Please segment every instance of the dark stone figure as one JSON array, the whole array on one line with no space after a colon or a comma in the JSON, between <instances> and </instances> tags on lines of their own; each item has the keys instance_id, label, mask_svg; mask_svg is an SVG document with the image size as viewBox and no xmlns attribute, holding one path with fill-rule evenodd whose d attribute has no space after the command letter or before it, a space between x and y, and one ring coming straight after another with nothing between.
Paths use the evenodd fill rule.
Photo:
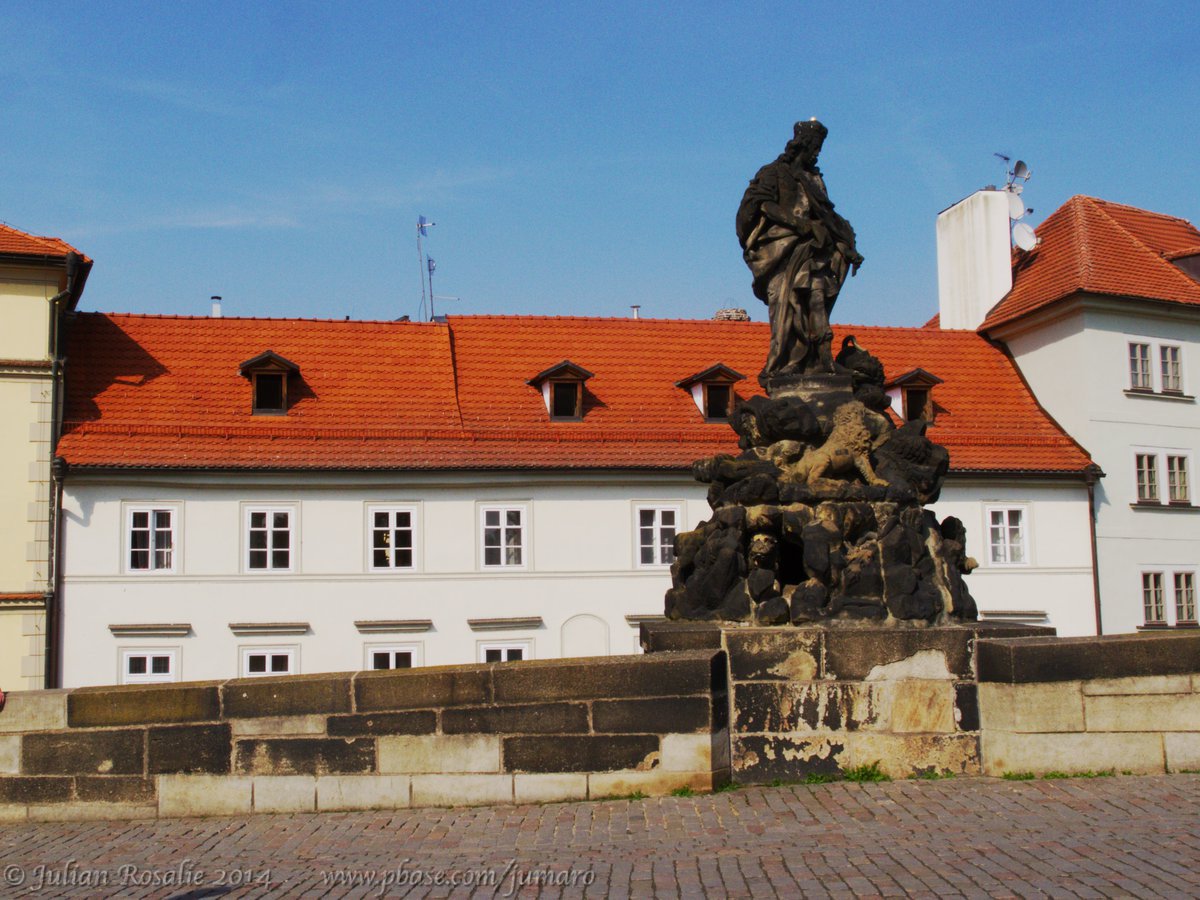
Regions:
<instances>
[{"instance_id":1,"label":"dark stone figure","mask_svg":"<svg viewBox=\"0 0 1200 900\"><path fill-rule=\"evenodd\" d=\"M707 485L712 517L692 531L678 534L665 610L668 618L748 622L766 626L849 620L935 625L977 618L976 607L963 579L977 564L967 556L965 528L953 516L940 523L923 506L936 500L949 467L948 451L927 438L925 421L899 423L891 417L882 362L848 335L833 360L828 315L846 274L861 262L850 225L834 212L815 164L826 130L816 120L799 124L782 157L759 171L745 194L737 218L738 235L754 277L754 292L771 307L771 346L761 381L769 396L748 398L733 410L729 423L738 436L739 455L722 454L693 463L694 478Z\"/></svg>"},{"instance_id":2,"label":"dark stone figure","mask_svg":"<svg viewBox=\"0 0 1200 900\"><path fill-rule=\"evenodd\" d=\"M737 210L736 228L745 261L753 275L753 293L768 305L771 328L771 345L760 380L765 385L771 376L834 373L829 317L848 270L853 276L864 259L856 250L855 233L849 222L835 212L816 162L828 129L815 119L795 124L793 138L775 161L761 168L750 183Z\"/></svg>"}]
</instances>

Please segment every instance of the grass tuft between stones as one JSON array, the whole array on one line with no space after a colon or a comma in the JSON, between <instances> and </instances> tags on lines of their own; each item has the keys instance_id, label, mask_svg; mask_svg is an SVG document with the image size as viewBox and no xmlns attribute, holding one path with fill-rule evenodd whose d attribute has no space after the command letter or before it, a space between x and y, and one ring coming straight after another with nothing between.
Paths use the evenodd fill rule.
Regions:
<instances>
[{"instance_id":1,"label":"grass tuft between stones","mask_svg":"<svg viewBox=\"0 0 1200 900\"><path fill-rule=\"evenodd\" d=\"M696 792L689 786L682 786L671 791L671 796L686 798L696 796Z\"/></svg>"},{"instance_id":2,"label":"grass tuft between stones","mask_svg":"<svg viewBox=\"0 0 1200 900\"><path fill-rule=\"evenodd\" d=\"M879 768L881 762L877 760L870 763L845 769L843 774L846 781L862 783L874 783L891 781L890 777Z\"/></svg>"}]
</instances>

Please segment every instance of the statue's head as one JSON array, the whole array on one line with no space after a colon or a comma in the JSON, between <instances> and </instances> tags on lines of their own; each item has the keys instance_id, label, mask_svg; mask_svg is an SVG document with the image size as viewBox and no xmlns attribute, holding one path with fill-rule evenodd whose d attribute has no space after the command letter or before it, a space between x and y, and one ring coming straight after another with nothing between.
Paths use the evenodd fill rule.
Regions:
<instances>
[{"instance_id":1,"label":"statue's head","mask_svg":"<svg viewBox=\"0 0 1200 900\"><path fill-rule=\"evenodd\" d=\"M828 133L828 129L814 118L807 121L797 122L794 127L794 137L789 143L788 149L803 162L810 163L815 163L823 144L824 140Z\"/></svg>"}]
</instances>

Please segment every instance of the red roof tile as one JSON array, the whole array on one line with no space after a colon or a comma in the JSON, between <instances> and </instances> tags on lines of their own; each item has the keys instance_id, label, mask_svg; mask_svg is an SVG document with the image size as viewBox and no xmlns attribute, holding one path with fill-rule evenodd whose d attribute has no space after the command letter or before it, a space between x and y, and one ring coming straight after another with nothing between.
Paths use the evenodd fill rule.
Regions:
<instances>
[{"instance_id":1,"label":"red roof tile","mask_svg":"<svg viewBox=\"0 0 1200 900\"><path fill-rule=\"evenodd\" d=\"M7 254L37 256L59 256L64 257L70 252L78 252L70 245L58 238L37 236L23 232L0 222L0 254ZM80 254L84 261L89 261L86 256Z\"/></svg>"},{"instance_id":2,"label":"red roof tile","mask_svg":"<svg viewBox=\"0 0 1200 900\"><path fill-rule=\"evenodd\" d=\"M674 383L719 361L742 372L758 372L769 340L765 323L740 322L533 317L450 317L447 324L198 318L80 314L71 327L65 433L58 450L72 465L84 467L438 469L489 468L685 468L696 458L736 450L736 437L726 424L706 423L689 394ZM940 411L930 436L950 449L955 470L1081 472L1091 461L1039 408L1004 353L974 332L856 326L850 331L895 374L921 366L946 380L932 393ZM250 415L250 383L238 374L238 363L268 348L295 362L301 370L289 390L290 410L286 417ZM596 374L586 382L582 422L550 421L540 392L526 380L566 358ZM742 398L762 391L751 377L734 386Z\"/></svg>"},{"instance_id":3,"label":"red roof tile","mask_svg":"<svg viewBox=\"0 0 1200 900\"><path fill-rule=\"evenodd\" d=\"M983 332L1031 313L1078 292L1142 298L1200 306L1200 285L1170 262L1200 245L1200 231L1185 220L1086 196L1074 196L1053 213L1038 227L1039 246L1027 253L1014 252L1013 288L990 312L979 328Z\"/></svg>"}]
</instances>

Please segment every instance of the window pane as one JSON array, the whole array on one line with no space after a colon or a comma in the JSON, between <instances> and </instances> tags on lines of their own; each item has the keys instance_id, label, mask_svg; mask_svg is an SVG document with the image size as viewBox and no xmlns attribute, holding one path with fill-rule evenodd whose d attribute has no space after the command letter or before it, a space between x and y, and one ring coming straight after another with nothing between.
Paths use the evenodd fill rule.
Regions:
<instances>
[{"instance_id":1,"label":"window pane","mask_svg":"<svg viewBox=\"0 0 1200 900\"><path fill-rule=\"evenodd\" d=\"M395 546L399 548L412 548L412 535L411 531L403 530L399 530L395 532Z\"/></svg>"},{"instance_id":2,"label":"window pane","mask_svg":"<svg viewBox=\"0 0 1200 900\"><path fill-rule=\"evenodd\" d=\"M645 565L652 565L655 561L655 555L653 546L647 545L643 545L640 549L640 562Z\"/></svg>"},{"instance_id":3,"label":"window pane","mask_svg":"<svg viewBox=\"0 0 1200 900\"><path fill-rule=\"evenodd\" d=\"M265 569L267 566L267 551L263 550L251 550L249 556L249 567L252 569Z\"/></svg>"},{"instance_id":4,"label":"window pane","mask_svg":"<svg viewBox=\"0 0 1200 900\"><path fill-rule=\"evenodd\" d=\"M506 510L506 525L511 526L521 526L521 510Z\"/></svg>"},{"instance_id":5,"label":"window pane","mask_svg":"<svg viewBox=\"0 0 1200 900\"><path fill-rule=\"evenodd\" d=\"M508 648L507 653L507 661L517 661L523 659L523 650L520 648Z\"/></svg>"},{"instance_id":6,"label":"window pane","mask_svg":"<svg viewBox=\"0 0 1200 900\"><path fill-rule=\"evenodd\" d=\"M140 511L132 513L132 525L134 528L143 529L148 528L149 522L149 513L144 511Z\"/></svg>"},{"instance_id":7,"label":"window pane","mask_svg":"<svg viewBox=\"0 0 1200 900\"><path fill-rule=\"evenodd\" d=\"M137 675L146 674L147 670L147 658L144 656L130 656L128 659L128 674Z\"/></svg>"},{"instance_id":8,"label":"window pane","mask_svg":"<svg viewBox=\"0 0 1200 900\"><path fill-rule=\"evenodd\" d=\"M252 550L257 550L266 549L267 545L267 532L256 530L249 533L249 545Z\"/></svg>"},{"instance_id":9,"label":"window pane","mask_svg":"<svg viewBox=\"0 0 1200 900\"><path fill-rule=\"evenodd\" d=\"M155 527L158 529L169 529L171 525L171 514L169 510L156 510L154 513Z\"/></svg>"},{"instance_id":10,"label":"window pane","mask_svg":"<svg viewBox=\"0 0 1200 900\"><path fill-rule=\"evenodd\" d=\"M170 657L166 656L154 656L152 659L152 670L153 674L170 674Z\"/></svg>"},{"instance_id":11,"label":"window pane","mask_svg":"<svg viewBox=\"0 0 1200 900\"><path fill-rule=\"evenodd\" d=\"M386 512L375 512L373 516L373 523L376 528L386 528L389 524L389 514Z\"/></svg>"},{"instance_id":12,"label":"window pane","mask_svg":"<svg viewBox=\"0 0 1200 900\"><path fill-rule=\"evenodd\" d=\"M247 670L251 673L262 673L266 671L266 656L263 654L251 654L248 658L248 663Z\"/></svg>"},{"instance_id":13,"label":"window pane","mask_svg":"<svg viewBox=\"0 0 1200 900\"><path fill-rule=\"evenodd\" d=\"M394 668L401 669L412 668L412 653L408 651L397 651L395 654L395 661Z\"/></svg>"},{"instance_id":14,"label":"window pane","mask_svg":"<svg viewBox=\"0 0 1200 900\"><path fill-rule=\"evenodd\" d=\"M655 522L655 510L651 509L643 509L639 511L639 525L644 528L652 528Z\"/></svg>"},{"instance_id":15,"label":"window pane","mask_svg":"<svg viewBox=\"0 0 1200 900\"><path fill-rule=\"evenodd\" d=\"M399 549L395 551L395 567L411 568L413 564L412 549Z\"/></svg>"},{"instance_id":16,"label":"window pane","mask_svg":"<svg viewBox=\"0 0 1200 900\"><path fill-rule=\"evenodd\" d=\"M572 383L552 383L552 406L551 415L556 418L575 418L578 414L578 397L579 385Z\"/></svg>"},{"instance_id":17,"label":"window pane","mask_svg":"<svg viewBox=\"0 0 1200 900\"><path fill-rule=\"evenodd\" d=\"M267 517L265 512L252 512L250 515L250 527L256 529L262 529L266 527Z\"/></svg>"},{"instance_id":18,"label":"window pane","mask_svg":"<svg viewBox=\"0 0 1200 900\"><path fill-rule=\"evenodd\" d=\"M674 527L676 523L676 514L675 510L665 509L661 511L661 521L664 526L669 526Z\"/></svg>"},{"instance_id":19,"label":"window pane","mask_svg":"<svg viewBox=\"0 0 1200 900\"><path fill-rule=\"evenodd\" d=\"M130 560L130 569L143 570L149 569L149 550L132 550Z\"/></svg>"},{"instance_id":20,"label":"window pane","mask_svg":"<svg viewBox=\"0 0 1200 900\"><path fill-rule=\"evenodd\" d=\"M730 387L723 385L709 385L706 391L707 399L706 417L710 418L721 419L728 418L730 398Z\"/></svg>"},{"instance_id":21,"label":"window pane","mask_svg":"<svg viewBox=\"0 0 1200 900\"><path fill-rule=\"evenodd\" d=\"M289 524L289 513L285 512L275 512L273 515L273 528L278 529L287 529Z\"/></svg>"},{"instance_id":22,"label":"window pane","mask_svg":"<svg viewBox=\"0 0 1200 900\"><path fill-rule=\"evenodd\" d=\"M501 559L501 552L499 547L486 547L484 553L484 565L495 566L500 565Z\"/></svg>"},{"instance_id":23,"label":"window pane","mask_svg":"<svg viewBox=\"0 0 1200 900\"><path fill-rule=\"evenodd\" d=\"M501 530L498 527L494 528L486 528L484 534L484 543L485 547L499 547L501 540Z\"/></svg>"},{"instance_id":24,"label":"window pane","mask_svg":"<svg viewBox=\"0 0 1200 900\"><path fill-rule=\"evenodd\" d=\"M485 510L485 525L490 526L498 526L500 523L500 510Z\"/></svg>"},{"instance_id":25,"label":"window pane","mask_svg":"<svg viewBox=\"0 0 1200 900\"><path fill-rule=\"evenodd\" d=\"M283 374L259 374L254 377L254 389L255 393L254 408L258 410L281 410L283 406Z\"/></svg>"},{"instance_id":26,"label":"window pane","mask_svg":"<svg viewBox=\"0 0 1200 900\"><path fill-rule=\"evenodd\" d=\"M397 528L410 528L412 523L411 521L412 517L411 513L406 511L397 511L395 514L395 523Z\"/></svg>"},{"instance_id":27,"label":"window pane","mask_svg":"<svg viewBox=\"0 0 1200 900\"><path fill-rule=\"evenodd\" d=\"M278 569L285 569L290 567L290 552L286 549L272 551L271 557L272 561L272 567Z\"/></svg>"},{"instance_id":28,"label":"window pane","mask_svg":"<svg viewBox=\"0 0 1200 900\"><path fill-rule=\"evenodd\" d=\"M372 564L374 568L386 568L391 566L390 552L385 549L376 549L373 551Z\"/></svg>"},{"instance_id":29,"label":"window pane","mask_svg":"<svg viewBox=\"0 0 1200 900\"><path fill-rule=\"evenodd\" d=\"M274 548L281 549L286 549L290 547L290 532L286 531L275 531L271 533L272 535L272 541Z\"/></svg>"},{"instance_id":30,"label":"window pane","mask_svg":"<svg viewBox=\"0 0 1200 900\"><path fill-rule=\"evenodd\" d=\"M375 670L386 670L390 668L390 654L387 652L372 652L372 668Z\"/></svg>"},{"instance_id":31,"label":"window pane","mask_svg":"<svg viewBox=\"0 0 1200 900\"><path fill-rule=\"evenodd\" d=\"M271 658L271 666L272 672L282 672L287 673L290 669L290 657L286 654L273 654Z\"/></svg>"},{"instance_id":32,"label":"window pane","mask_svg":"<svg viewBox=\"0 0 1200 900\"><path fill-rule=\"evenodd\" d=\"M485 652L485 662L497 662L501 661L501 650L497 648L488 648Z\"/></svg>"}]
</instances>

